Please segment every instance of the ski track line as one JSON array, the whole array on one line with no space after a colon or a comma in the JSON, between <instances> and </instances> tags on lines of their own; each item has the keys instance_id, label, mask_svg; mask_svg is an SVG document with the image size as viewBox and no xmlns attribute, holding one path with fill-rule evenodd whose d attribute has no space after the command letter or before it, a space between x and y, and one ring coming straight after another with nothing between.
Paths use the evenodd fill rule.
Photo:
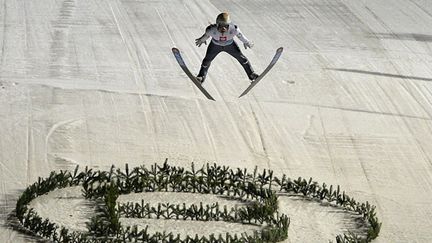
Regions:
<instances>
[{"instance_id":1,"label":"ski track line","mask_svg":"<svg viewBox=\"0 0 432 243\"><path fill-rule=\"evenodd\" d=\"M427 15L432 18L432 14L429 12L424 8L419 5L419 4L412 0L408 0L413 4L421 11L422 11Z\"/></svg>"},{"instance_id":2,"label":"ski track line","mask_svg":"<svg viewBox=\"0 0 432 243\"><path fill-rule=\"evenodd\" d=\"M28 28L27 24L28 25L27 21L28 19L27 13L27 9L25 5L26 2L22 2L24 3L23 9L22 7L23 15L23 19L24 19L23 23L24 27L23 26L24 30L23 32L24 36L24 45L27 50L28 48L28 41L27 32Z\"/></svg>"},{"instance_id":3,"label":"ski track line","mask_svg":"<svg viewBox=\"0 0 432 243\"><path fill-rule=\"evenodd\" d=\"M131 62L134 63L131 53L128 46L124 35L120 27L120 25L112 7L111 3L109 3L110 9L116 25L118 31L121 37L123 44L124 44L127 51L128 56ZM134 67L134 74L135 82L138 88L138 82L135 75L136 67Z\"/></svg>"},{"instance_id":4,"label":"ski track line","mask_svg":"<svg viewBox=\"0 0 432 243\"><path fill-rule=\"evenodd\" d=\"M323 133L324 138L326 146L326 147L330 161L331 167L333 171L334 176L338 176L338 174L336 171L335 165L335 161L333 153L328 140L327 133L325 128L324 121L322 116L321 109L319 106L317 109L321 126Z\"/></svg>"},{"instance_id":5,"label":"ski track line","mask_svg":"<svg viewBox=\"0 0 432 243\"><path fill-rule=\"evenodd\" d=\"M164 28L166 31L173 45L174 46L175 46L175 42L171 34L171 33L168 28L167 25L161 15L158 9L156 7L154 8L158 15L164 27Z\"/></svg>"},{"instance_id":6,"label":"ski track line","mask_svg":"<svg viewBox=\"0 0 432 243\"><path fill-rule=\"evenodd\" d=\"M408 89L404 84L399 81L397 83L406 91L408 95L410 95L413 99L424 112L428 115L430 120L431 117L429 113L426 109L416 98ZM397 65L391 60L389 60L389 62L398 75L398 76L402 77L403 80L407 80L410 81L410 79L404 78ZM383 21L381 19L377 19L379 17L375 15L374 16L384 29L386 29L391 33L395 34L394 33L390 27ZM406 41L400 40L401 44L411 53L415 52L404 42ZM417 57L421 60L425 62L427 62L427 60L422 59L421 56L416 54Z\"/></svg>"},{"instance_id":7,"label":"ski track line","mask_svg":"<svg viewBox=\"0 0 432 243\"><path fill-rule=\"evenodd\" d=\"M267 150L267 146L264 138L263 131L260 124L259 120L254 110L253 109L252 104L250 104L253 117L256 124L257 130L260 140L261 145L264 155L264 156L266 159L267 166L269 170L271 169L269 155Z\"/></svg>"},{"instance_id":8,"label":"ski track line","mask_svg":"<svg viewBox=\"0 0 432 243\"><path fill-rule=\"evenodd\" d=\"M26 137L27 141L26 146L27 144L26 151L26 165L25 165L27 184L31 184L30 179L31 173L30 175L31 170L30 165L31 167L32 160L31 156L35 149L34 147L33 134L33 105L32 98L30 94L30 90L27 89L27 94L26 94L28 101L27 105L28 111L27 109L28 114L27 121L27 130Z\"/></svg>"},{"instance_id":9,"label":"ski track line","mask_svg":"<svg viewBox=\"0 0 432 243\"><path fill-rule=\"evenodd\" d=\"M275 125L272 118L268 116L266 112L264 110L261 102L257 101L257 105L263 116L264 121L265 120L264 124L270 124L269 129L273 129L274 132L270 133L274 135L275 140L279 140L278 144L284 144L284 141L288 141L280 136L284 133L276 126ZM271 163L270 157L271 156L267 155L268 161L268 167L271 168L271 166L270 161ZM279 164L279 167L283 167L283 164ZM282 128L282 129L285 133L286 130Z\"/></svg>"},{"instance_id":10,"label":"ski track line","mask_svg":"<svg viewBox=\"0 0 432 243\"><path fill-rule=\"evenodd\" d=\"M148 92L146 88L145 83L144 76L140 68L141 62L138 56L137 56L135 58L132 54L131 49L128 44L128 42L120 27L119 21L118 20L110 3L111 11L122 39L123 43L124 43L129 57L134 67L134 74L135 82L138 88L140 87L138 80L137 73L141 78L144 89ZM156 82L156 80L152 71L149 55L144 45L141 49L144 53L144 64L150 77ZM166 96L152 95L137 93L139 96L143 112L145 113L144 99L143 96L147 97L147 103L150 104L150 101L148 97L153 96L164 97ZM147 115L146 118L146 124L151 124L152 131L156 132L156 125L153 119L151 123L147 121ZM157 150L157 154L160 154L159 147L157 144L155 136L152 141L153 143L153 147ZM121 13L119 8L117 5L117 9L121 18ZM136 55L138 55L138 49L135 44L136 50ZM150 105L151 110L153 114L153 112Z\"/></svg>"},{"instance_id":11,"label":"ski track line","mask_svg":"<svg viewBox=\"0 0 432 243\"><path fill-rule=\"evenodd\" d=\"M232 111L225 101L224 103L228 110L229 111L231 123L236 127L236 130L239 136L240 137L241 137L244 143L244 144L248 149L251 155L252 153L253 155L254 151L253 146L251 146L251 142L253 141L248 140L245 134L247 132L240 128L242 127L241 122L244 120L239 120L234 118L234 111ZM236 108L239 108L241 113L241 105L239 105L238 102ZM246 110L245 112L247 112Z\"/></svg>"},{"instance_id":12,"label":"ski track line","mask_svg":"<svg viewBox=\"0 0 432 243\"><path fill-rule=\"evenodd\" d=\"M408 119L401 119L405 127L409 132L411 137L415 142L417 146L416 147L421 150L423 156L425 161L430 164L432 164L423 147L418 139L415 135L410 125L407 120ZM383 93L386 97L393 109L397 111L397 112L401 112L400 111L398 107L395 103L393 99L391 99L391 95L386 92L386 89L381 86L379 82L376 82L378 87L382 90ZM382 208L378 202L377 200L377 206L382 212ZM425 120L432 120L429 118Z\"/></svg>"},{"instance_id":13,"label":"ski track line","mask_svg":"<svg viewBox=\"0 0 432 243\"><path fill-rule=\"evenodd\" d=\"M260 137L260 140L263 150L266 160L267 166L270 170L271 167L271 162L270 157L268 153L267 148L264 137L263 131L260 124L259 120L254 110L254 106L253 106L251 101L249 99L249 105L251 109L255 122L257 126L257 130ZM256 96L252 94L249 95L252 95L251 99L254 100L255 104L257 104L259 110L260 110L264 117L266 117L266 115L261 105L260 106L260 102ZM264 124L273 124L270 122L268 122ZM277 133L275 134L279 134L281 133ZM271 126L274 128L272 125Z\"/></svg>"},{"instance_id":14,"label":"ski track line","mask_svg":"<svg viewBox=\"0 0 432 243\"><path fill-rule=\"evenodd\" d=\"M16 174L7 167L4 162L0 161L0 165L4 168L5 168L5 172L6 170L12 177L13 178L17 177L16 176ZM2 178L4 178L3 176Z\"/></svg>"},{"instance_id":15,"label":"ski track line","mask_svg":"<svg viewBox=\"0 0 432 243\"><path fill-rule=\"evenodd\" d=\"M308 123L305 129L302 134L304 138L305 137L308 136L309 132L312 128L313 124L313 121L315 117L313 114L309 114L311 115L308 115Z\"/></svg>"},{"instance_id":16,"label":"ski track line","mask_svg":"<svg viewBox=\"0 0 432 243\"><path fill-rule=\"evenodd\" d=\"M210 128L209 123L206 119L206 115L205 117L204 112L205 109L202 107L201 102L209 102L206 100L202 100L197 96L198 92L196 91L194 86L193 85L191 86L194 91L195 95L194 99L195 103L200 115L204 130L205 133L208 140L211 144L212 151L213 153L213 157L217 160L215 161L219 161L215 140ZM168 32L172 42L175 46L175 43L171 34L168 29L168 28L159 11L157 9L157 11L166 30ZM191 60L189 55L187 54L186 53L187 60ZM197 51L193 52L195 55L195 57L198 57ZM218 92L219 96L220 97L221 97L220 92ZM201 96L201 92L199 92L200 94ZM195 143L198 141L194 141ZM195 16L192 17L196 18Z\"/></svg>"},{"instance_id":17,"label":"ski track line","mask_svg":"<svg viewBox=\"0 0 432 243\"><path fill-rule=\"evenodd\" d=\"M112 94L109 95L112 106L114 111L116 127L115 133L116 137L115 141L117 152L118 154L122 154L123 148L122 143L119 143L120 136L120 132L122 129L120 128L120 124L118 110L116 107L116 103Z\"/></svg>"},{"instance_id":18,"label":"ski track line","mask_svg":"<svg viewBox=\"0 0 432 243\"><path fill-rule=\"evenodd\" d=\"M427 109L417 98L419 97L418 95L414 95L410 89L408 88L410 87L406 87L406 84L398 82L399 84L413 100L417 103L418 107L422 109L425 115L426 114L428 117L428 119L432 119L431 116L430 112ZM417 88L416 84L412 84L410 88L417 89ZM397 71L398 73L400 72L398 71ZM421 93L420 91L419 93ZM418 93L418 90L417 91Z\"/></svg>"},{"instance_id":19,"label":"ski track line","mask_svg":"<svg viewBox=\"0 0 432 243\"><path fill-rule=\"evenodd\" d=\"M416 142L417 146L421 151L426 161L430 164L432 164L432 162L427 155L427 154L420 142L418 140L411 128L407 122L406 119L402 119L404 123L406 128L407 128L415 142ZM367 9L381 25L384 29L388 29L389 33L394 33L390 27L381 19L369 8L367 8ZM405 87L401 85L406 91L417 103L429 117L425 120L431 121L430 114L426 110L412 94ZM384 88L383 88L378 83L378 85L382 90L389 100L395 110L400 111L394 102L387 93ZM399 70L396 66L397 66L394 62L390 60L391 65L392 65L396 72L400 75L400 71ZM403 41L401 41L403 46L409 51L414 51Z\"/></svg>"},{"instance_id":20,"label":"ski track line","mask_svg":"<svg viewBox=\"0 0 432 243\"><path fill-rule=\"evenodd\" d=\"M428 88L430 87L425 86L427 87L421 87L424 88L424 92L421 88L420 91L420 93L422 93L426 100L429 104L430 105L432 106L432 93L431 89ZM427 96L428 95L430 96Z\"/></svg>"},{"instance_id":21,"label":"ski track line","mask_svg":"<svg viewBox=\"0 0 432 243\"><path fill-rule=\"evenodd\" d=\"M6 193L7 191L4 180L0 184L0 198L4 200L5 201L0 201L0 220L3 220L3 217L7 214L2 212L4 211L2 210L6 211L8 204L8 198ZM3 226L3 222L1 222L0 225L1 228ZM2 178L4 178L3 176Z\"/></svg>"},{"instance_id":22,"label":"ski track line","mask_svg":"<svg viewBox=\"0 0 432 243\"><path fill-rule=\"evenodd\" d=\"M91 152L91 139L89 136L90 132L89 125L89 117L87 113L85 102L85 96L82 96L80 97L83 117L83 121L85 124L85 130L86 134L87 142L86 141L88 155L90 159L90 161L93 161L94 160L93 156ZM98 83L100 83L99 73L98 73L97 74L98 78ZM72 161L77 165L79 165L80 164L75 161ZM93 49L93 39L92 41L92 51ZM96 97L100 99L101 96L100 95ZM96 66L96 71L98 72L97 70L97 68ZM95 97L97 96L93 97L91 98L97 98ZM95 64L96 65L96 62L94 62Z\"/></svg>"},{"instance_id":23,"label":"ski track line","mask_svg":"<svg viewBox=\"0 0 432 243\"><path fill-rule=\"evenodd\" d=\"M148 101L148 106L150 110L151 114L151 118L150 119L151 129L153 133L153 138L152 140L153 144L153 148L155 151L156 149L155 154L160 155L161 153L160 149L158 145L159 144L158 141L157 136L158 132L157 125L157 120L155 119L156 115L155 109L152 108L155 107L151 104L151 100L149 98ZM155 99L159 102L160 102L160 99Z\"/></svg>"},{"instance_id":24,"label":"ski track line","mask_svg":"<svg viewBox=\"0 0 432 243\"><path fill-rule=\"evenodd\" d=\"M427 117L423 117L411 115L407 115L388 112L371 111L365 110L356 109L340 107L331 106L314 104L310 103L299 102L283 100L268 100L266 101L262 101L260 102L268 103L287 104L305 106L321 108L339 110L354 112L373 114L378 115L391 116L405 118L416 119L428 121L432 121L432 118Z\"/></svg>"},{"instance_id":25,"label":"ski track line","mask_svg":"<svg viewBox=\"0 0 432 243\"><path fill-rule=\"evenodd\" d=\"M367 182L369 189L372 193L374 195L372 195L374 199L374 204L380 209L381 213L383 209L379 203L379 201L376 196L376 195L379 195L379 193L377 194L375 188L373 187L374 183L371 181L370 176L366 168L364 160L359 152L360 150L361 152L362 148L358 146L358 145L351 135L350 138L349 136L350 140L356 154L356 156L358 163L359 163L362 170L365 178ZM347 126L350 132L350 134L353 134L350 128L350 126ZM346 179L349 180L349 178Z\"/></svg>"},{"instance_id":26,"label":"ski track line","mask_svg":"<svg viewBox=\"0 0 432 243\"><path fill-rule=\"evenodd\" d=\"M142 65L139 56L139 50L142 50L144 55L144 65L151 79L155 80L151 65L150 57L144 45L139 46L142 48L139 48L137 43L133 40L140 35L135 35L129 31L125 30L130 35L129 39L126 35L126 33L123 33L119 20L120 18L127 19L122 13L120 9L116 3L116 8L119 15L118 19L111 4L109 4L111 11L113 17L117 27L119 33L125 46L128 56L132 64L134 73L133 72L135 79L135 83L138 88L142 88L147 91L145 83L144 75L141 68ZM138 77L136 77L137 73L141 81L142 86L139 85ZM124 23L125 27L129 26L132 24ZM135 50L135 56L133 54L134 52L131 50Z\"/></svg>"},{"instance_id":27,"label":"ski track line","mask_svg":"<svg viewBox=\"0 0 432 243\"><path fill-rule=\"evenodd\" d=\"M95 71L97 79L97 81L100 85L102 83L101 80L101 74L98 67L97 60L98 62L97 58L95 46L94 37L92 32L90 32L91 45L92 55L93 56L92 61Z\"/></svg>"},{"instance_id":28,"label":"ski track line","mask_svg":"<svg viewBox=\"0 0 432 243\"><path fill-rule=\"evenodd\" d=\"M207 138L211 144L211 146L213 151L213 155L216 160L216 161L220 161L217 155L219 153L215 152L217 151L214 138L211 132L211 130L209 126L209 122L204 118L206 117L204 114L203 109L200 103L200 100L196 99L195 101L196 105L197 106L200 113L201 118L205 133Z\"/></svg>"},{"instance_id":29,"label":"ski track line","mask_svg":"<svg viewBox=\"0 0 432 243\"><path fill-rule=\"evenodd\" d=\"M370 8L366 7L366 8L375 19L381 26L383 28L387 30L389 34L393 35L397 41L398 39L399 41L401 46L403 46L409 53L413 53L420 61L421 59L423 63L428 63L428 60L424 59L422 55L420 55L414 50L403 40L397 37L397 35L390 26L387 25L378 15L373 12ZM395 66L395 65L392 61L392 59L389 59L390 63ZM395 70L398 71L398 69Z\"/></svg>"},{"instance_id":30,"label":"ski track line","mask_svg":"<svg viewBox=\"0 0 432 243\"><path fill-rule=\"evenodd\" d=\"M6 33L5 35L7 28L7 14L6 0L3 0L2 10L1 12L3 13L3 17L2 36L2 43L0 63L0 70L1 72L6 56L5 54L4 56L5 51L6 39Z\"/></svg>"},{"instance_id":31,"label":"ski track line","mask_svg":"<svg viewBox=\"0 0 432 243\"><path fill-rule=\"evenodd\" d=\"M76 118L74 119L70 119L63 121L58 122L53 125L48 132L45 138L45 161L48 165L48 150L49 144L48 146L49 140L50 138L55 131L60 127L77 121L84 120L81 118Z\"/></svg>"},{"instance_id":32,"label":"ski track line","mask_svg":"<svg viewBox=\"0 0 432 243\"><path fill-rule=\"evenodd\" d=\"M406 119L402 119L403 122L405 126L408 130L409 131L412 138L415 142L418 148L420 149L425 161L426 162L430 165L432 165L432 162L428 155L428 154L423 147L421 143L417 137L414 133L411 127L407 121Z\"/></svg>"},{"instance_id":33,"label":"ski track line","mask_svg":"<svg viewBox=\"0 0 432 243\"><path fill-rule=\"evenodd\" d=\"M30 161L32 149L32 142L31 144L32 136L32 119L30 115L27 119L26 139L26 166L26 175L27 183L29 183L30 169ZM31 110L30 111L31 113Z\"/></svg>"}]
</instances>

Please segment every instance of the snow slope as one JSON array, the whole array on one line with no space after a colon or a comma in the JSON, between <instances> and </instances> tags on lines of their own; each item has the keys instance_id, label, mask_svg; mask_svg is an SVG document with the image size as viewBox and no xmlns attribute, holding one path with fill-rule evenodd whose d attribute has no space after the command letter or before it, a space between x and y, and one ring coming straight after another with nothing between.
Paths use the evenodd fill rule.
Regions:
<instances>
[{"instance_id":1,"label":"snow slope","mask_svg":"<svg viewBox=\"0 0 432 243\"><path fill-rule=\"evenodd\" d=\"M51 170L70 169L77 165L106 169L112 164L121 166L127 163L134 165L163 162L166 157L174 164L188 166L192 160L199 164L213 162L234 167L267 168L294 178L301 176L340 186L359 201L368 201L377 206L378 215L384 224L377 242L432 242L432 236L432 106L432 3L426 0L209 0L46 0L40 1L0 0L0 193L0 242L26 242L35 240L9 228L9 216L20 192L40 176L47 176ZM220 11L229 11L246 36L255 42L255 48L243 51L258 72L265 68L278 46L286 48L278 64L245 98L237 98L249 82L238 62L223 52L212 64L205 86L217 101L209 101L197 90L178 66L171 53L171 46L179 47L191 69L195 74L205 53L205 46L195 47L194 42ZM307 242L318 238L325 243L337 234L333 220L320 220L324 217L335 218L327 208L307 209L307 203L282 201L291 217L290 242Z\"/></svg>"}]
</instances>

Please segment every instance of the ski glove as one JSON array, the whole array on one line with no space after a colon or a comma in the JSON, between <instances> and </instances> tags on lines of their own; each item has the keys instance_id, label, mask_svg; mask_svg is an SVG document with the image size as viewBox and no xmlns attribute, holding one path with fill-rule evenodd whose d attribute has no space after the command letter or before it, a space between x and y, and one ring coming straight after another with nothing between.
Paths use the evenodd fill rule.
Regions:
<instances>
[{"instance_id":1,"label":"ski glove","mask_svg":"<svg viewBox=\"0 0 432 243\"><path fill-rule=\"evenodd\" d=\"M244 48L247 49L248 48L252 48L254 45L255 44L251 41L247 42L244 43Z\"/></svg>"},{"instance_id":2,"label":"ski glove","mask_svg":"<svg viewBox=\"0 0 432 243\"><path fill-rule=\"evenodd\" d=\"M195 40L195 43L199 48L203 43L207 45L206 40L201 39L203 38L199 38Z\"/></svg>"}]
</instances>

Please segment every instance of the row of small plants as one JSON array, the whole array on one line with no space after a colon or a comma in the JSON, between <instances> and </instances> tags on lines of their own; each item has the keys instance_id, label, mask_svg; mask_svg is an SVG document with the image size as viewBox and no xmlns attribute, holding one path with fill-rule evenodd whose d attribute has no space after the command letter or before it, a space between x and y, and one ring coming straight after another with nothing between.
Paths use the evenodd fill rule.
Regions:
<instances>
[{"instance_id":1,"label":"row of small plants","mask_svg":"<svg viewBox=\"0 0 432 243\"><path fill-rule=\"evenodd\" d=\"M208 165L196 171L193 163L189 172L180 167L174 167L165 162L163 166L152 165L149 170L144 167L137 167L132 170L126 165L125 171L111 169L110 173L104 179L95 181L96 185L87 182L83 186L85 194L91 199L103 197L105 202L104 206L99 210L99 214L93 218L90 227L90 232L96 237L102 237L108 235L130 240L133 235L142 240L159 242L166 240L172 241L176 239L182 242L196 239L200 242L214 242L213 236L188 237L184 239L168 234L149 235L147 228L140 231L123 231L119 221L119 217L179 219L183 220L214 221L221 220L231 222L247 224L260 224L264 226L262 230L251 235L244 234L224 237L217 237L218 242L233 242L276 242L286 239L288 235L289 218L285 215L280 216L277 212L277 198L274 191L262 187L258 187L241 177L230 178L227 167L212 166ZM234 197L247 199L252 202L245 207L220 210L218 206L213 207L201 204L188 206L159 204L156 208L146 204L138 204L128 203L115 206L114 201L121 194L135 192L153 192L153 191L209 193Z\"/></svg>"},{"instance_id":2,"label":"row of small plants","mask_svg":"<svg viewBox=\"0 0 432 243\"><path fill-rule=\"evenodd\" d=\"M277 242L287 238L289 222L289 218L285 215L279 216L278 214L274 215L269 215L265 217L259 217L260 212L254 211L258 208L254 209L250 207L227 210L222 210L216 213L216 210L212 212L212 207L205 207L193 205L182 210L180 206L177 211L173 205L164 205L158 204L157 208L148 206L133 208L138 212L129 215L138 218L144 215L147 217L157 216L164 216L165 219L192 220L205 221L221 221L256 225L258 226L266 224L263 230L254 232L252 236L245 233L239 234L233 234L202 236L200 237L196 235L192 239L198 239L198 242ZM148 227L139 232L136 227L127 229L128 234L124 234L125 238L129 240L136 237L141 238L148 239ZM165 237L172 237L169 242L182 242L180 235L176 236L169 234ZM168 216L167 212L172 214ZM125 211L125 208L120 209Z\"/></svg>"},{"instance_id":3,"label":"row of small plants","mask_svg":"<svg viewBox=\"0 0 432 243\"><path fill-rule=\"evenodd\" d=\"M204 205L202 202L198 205L193 204L187 207L185 203L181 204L160 203L155 207L148 203L144 203L143 199L141 203L131 203L131 202L119 204L118 208L122 217L129 218L140 218L173 219L179 220L218 221L234 222L259 224L263 224L265 218L254 217L251 215L256 214L267 216L271 214L261 213L264 209L262 205L258 204L252 204L247 207L232 208L228 209L226 205L222 208L216 203L209 205Z\"/></svg>"},{"instance_id":4,"label":"row of small plants","mask_svg":"<svg viewBox=\"0 0 432 243\"><path fill-rule=\"evenodd\" d=\"M359 203L342 192L339 187L335 190L325 184L321 186L316 182L300 178L292 180L284 175L281 179L274 177L272 171L263 170L260 174L256 167L252 173L248 173L247 169L230 169L229 167L207 164L197 170L192 162L190 171L182 167L171 166L166 162L161 166L155 164L148 168L143 166L130 169L126 163L125 171L111 167L110 171L96 171L86 168L83 172L78 172L78 166L73 173L65 171L52 172L48 178L42 179L27 188L17 202L16 211L17 216L23 226L36 234L57 242L202 242L276 242L288 238L289 218L285 215L277 213L277 193L298 194L319 200L328 202L361 215L368 227L365 237L350 233L336 237L336 242L368 242L377 237L381 226L375 213L375 207L367 203ZM82 185L84 196L97 204L97 213L88 224L88 232L73 232L42 219L32 210L28 208L28 204L36 197L58 188ZM179 220L222 221L262 225L262 230L250 235L244 233L240 235L234 234L202 236L187 236L182 239L179 235L163 232L149 233L147 227L140 230L136 227L122 227L119 217L178 219ZM220 208L218 204L208 205L191 205L159 204L155 207L143 201L139 204L130 202L121 204L116 203L118 196L122 194L158 191L200 193L209 193L233 197L239 200L248 200L252 203L240 208Z\"/></svg>"},{"instance_id":5,"label":"row of small plants","mask_svg":"<svg viewBox=\"0 0 432 243\"><path fill-rule=\"evenodd\" d=\"M37 197L57 189L79 185L83 181L88 179L92 174L92 170L88 170L87 167L85 172L78 173L78 168L77 166L73 174L69 171L51 172L48 178L43 179L39 177L38 181L26 188L17 201L15 211L16 216L23 227L35 234L44 238L53 240L55 242L86 242L85 237L83 234L77 232L73 232L63 226L61 227L39 216L32 208L28 208L30 202Z\"/></svg>"},{"instance_id":6,"label":"row of small plants","mask_svg":"<svg viewBox=\"0 0 432 243\"><path fill-rule=\"evenodd\" d=\"M341 192L339 185L335 190L331 184L329 187L324 183L321 185L311 179L307 180L300 177L296 180L292 180L283 175L282 179L275 178L275 180L279 187L279 190L291 194L300 194L306 197L328 202L355 213L362 216L363 220L367 223L368 226L365 239L353 233L336 236L336 242L369 242L377 237L378 237L381 227L379 220L376 215L375 206L369 204L369 202L363 203L358 202L353 198L349 196L343 191Z\"/></svg>"}]
</instances>

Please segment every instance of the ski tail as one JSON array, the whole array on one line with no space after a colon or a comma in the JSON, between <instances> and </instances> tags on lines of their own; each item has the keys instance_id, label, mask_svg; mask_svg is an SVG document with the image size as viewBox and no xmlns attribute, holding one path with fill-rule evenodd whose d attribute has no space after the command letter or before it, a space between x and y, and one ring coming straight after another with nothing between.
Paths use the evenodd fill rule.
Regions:
<instances>
[{"instance_id":1,"label":"ski tail","mask_svg":"<svg viewBox=\"0 0 432 243\"><path fill-rule=\"evenodd\" d=\"M196 78L190 71L187 66L182 57L179 49L173 46L172 51L177 61L181 68L189 78L195 85L204 95L207 99L215 101L215 100L204 88L201 84Z\"/></svg>"}]
</instances>

